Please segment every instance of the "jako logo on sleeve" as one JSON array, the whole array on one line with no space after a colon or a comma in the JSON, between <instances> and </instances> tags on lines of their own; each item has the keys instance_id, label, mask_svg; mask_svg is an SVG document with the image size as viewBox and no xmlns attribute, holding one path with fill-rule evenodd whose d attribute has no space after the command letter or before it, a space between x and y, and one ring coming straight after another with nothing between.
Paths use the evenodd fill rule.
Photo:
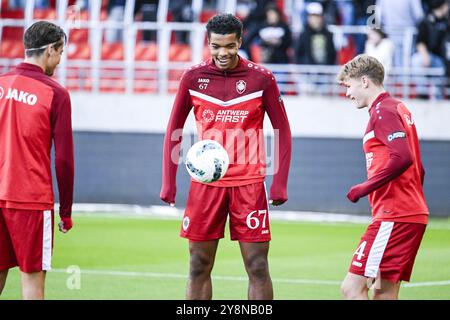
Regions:
<instances>
[{"instance_id":1,"label":"jako logo on sleeve","mask_svg":"<svg viewBox=\"0 0 450 320\"><path fill-rule=\"evenodd\" d=\"M388 140L389 142L393 141L393 140L398 138L402 138L406 137L406 133L402 132L395 132L393 133L388 136Z\"/></svg>"},{"instance_id":2,"label":"jako logo on sleeve","mask_svg":"<svg viewBox=\"0 0 450 320\"><path fill-rule=\"evenodd\" d=\"M17 91L19 90L13 88L9 88L7 93L5 97L4 96L4 92L3 88L0 87L0 99L4 97L5 100L12 100L26 104L30 105L31 106L35 105L37 101L37 96L24 91Z\"/></svg>"}]
</instances>

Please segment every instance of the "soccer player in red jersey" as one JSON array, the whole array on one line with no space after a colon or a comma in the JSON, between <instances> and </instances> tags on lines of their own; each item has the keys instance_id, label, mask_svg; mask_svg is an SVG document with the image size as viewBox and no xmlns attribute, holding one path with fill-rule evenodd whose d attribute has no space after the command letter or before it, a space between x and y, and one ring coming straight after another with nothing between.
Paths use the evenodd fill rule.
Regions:
<instances>
[{"instance_id":1,"label":"soccer player in red jersey","mask_svg":"<svg viewBox=\"0 0 450 320\"><path fill-rule=\"evenodd\" d=\"M347 87L346 96L356 102L358 109L368 107L370 118L363 140L363 147L365 154L368 180L351 188L347 195L349 201L356 202L361 198L368 195L372 211L372 220L361 240L355 253L348 273L342 284L342 292L346 299L368 299L368 283L375 280L373 299L397 299L401 281L409 281L414 263L428 220L428 210L423 191L424 171L421 159L418 136L412 115L402 102L390 96L383 87L384 69L381 63L374 58L366 55L359 55L343 66L338 76L338 81Z\"/></svg>"},{"instance_id":2,"label":"soccer player in red jersey","mask_svg":"<svg viewBox=\"0 0 450 320\"><path fill-rule=\"evenodd\" d=\"M72 228L71 212L72 208L74 173L73 144L71 121L71 103L68 91L51 78L61 58L66 40L66 35L60 27L48 22L40 21L29 27L24 34L25 60L12 71L0 76L0 294L4 287L9 269L19 265L22 281L22 294L24 299L43 299L46 270L51 270L51 263L53 243L53 216L54 200L51 171L51 148L53 139L55 151L55 165L58 184L60 204L59 214L61 219L59 230L64 233Z\"/></svg>"},{"instance_id":3,"label":"soccer player in red jersey","mask_svg":"<svg viewBox=\"0 0 450 320\"><path fill-rule=\"evenodd\" d=\"M212 58L187 70L182 77L169 121L164 143L162 187L160 197L164 201L174 206L176 191L176 173L179 159L181 132L189 112L193 109L200 139L213 139L223 144L230 157L230 165L226 174L221 180L207 184L192 181L190 187L180 235L189 240L190 268L186 294L188 299L212 299L211 275L219 240L224 237L224 230L228 214L229 219L231 239L239 241L242 256L249 279L248 299L273 299L273 291L268 264L269 243L271 239L268 212L268 204L264 181L267 169L264 150L263 121L266 112L279 139L278 152L274 152L275 166L273 181L270 191L270 202L274 205L280 205L287 201L287 184L291 153L291 133L286 113L275 78L269 70L239 56L238 51L242 43L242 23L232 14L222 14L211 18L207 24L208 44Z\"/></svg>"}]
</instances>

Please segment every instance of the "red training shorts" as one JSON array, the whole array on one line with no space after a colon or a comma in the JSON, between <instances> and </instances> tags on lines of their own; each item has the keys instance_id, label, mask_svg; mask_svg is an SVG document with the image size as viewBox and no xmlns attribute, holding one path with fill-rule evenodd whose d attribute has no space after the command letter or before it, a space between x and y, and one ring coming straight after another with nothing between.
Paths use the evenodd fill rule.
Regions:
<instances>
[{"instance_id":1,"label":"red training shorts","mask_svg":"<svg viewBox=\"0 0 450 320\"><path fill-rule=\"evenodd\" d=\"M191 182L189 193L181 229L180 236L195 241L205 241L223 238L226 221L229 213L229 223L231 240L237 240L243 242L266 242L271 240L270 231L268 205L265 186L264 182L255 183L241 186L231 187L219 187L193 182Z\"/></svg>"},{"instance_id":2,"label":"red training shorts","mask_svg":"<svg viewBox=\"0 0 450 320\"><path fill-rule=\"evenodd\" d=\"M377 221L370 224L362 237L358 247L353 257L349 272L370 278L377 278L378 274L383 279L396 283L400 281L409 281L411 276L414 262L417 253L426 228L426 224L383 221Z\"/></svg>"},{"instance_id":3,"label":"red training shorts","mask_svg":"<svg viewBox=\"0 0 450 320\"><path fill-rule=\"evenodd\" d=\"M22 272L31 273L51 269L51 264L53 244L53 233L54 213L50 210L45 211L39 210L22 210L0 208L0 270L6 270L18 266Z\"/></svg>"}]
</instances>

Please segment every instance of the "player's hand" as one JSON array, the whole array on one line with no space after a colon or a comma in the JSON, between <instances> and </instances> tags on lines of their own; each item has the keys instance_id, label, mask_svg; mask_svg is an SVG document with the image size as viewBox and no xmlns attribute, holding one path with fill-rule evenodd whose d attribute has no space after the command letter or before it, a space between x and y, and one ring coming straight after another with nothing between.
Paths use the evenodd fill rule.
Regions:
<instances>
[{"instance_id":1,"label":"player's hand","mask_svg":"<svg viewBox=\"0 0 450 320\"><path fill-rule=\"evenodd\" d=\"M270 204L274 206L279 206L286 202L286 200L276 199L271 199L269 200L269 204Z\"/></svg>"},{"instance_id":2,"label":"player's hand","mask_svg":"<svg viewBox=\"0 0 450 320\"><path fill-rule=\"evenodd\" d=\"M163 190L162 188L160 195L160 199L164 202L168 204L172 207L175 206L175 192L171 192L168 190Z\"/></svg>"},{"instance_id":3,"label":"player's hand","mask_svg":"<svg viewBox=\"0 0 450 320\"><path fill-rule=\"evenodd\" d=\"M360 185L356 185L352 187L351 187L348 193L347 192L347 197L351 202L355 203L359 200L361 196L360 195Z\"/></svg>"},{"instance_id":4,"label":"player's hand","mask_svg":"<svg viewBox=\"0 0 450 320\"><path fill-rule=\"evenodd\" d=\"M59 231L63 233L67 233L73 226L73 223L71 218L63 217L62 216L61 220L58 225L59 227Z\"/></svg>"},{"instance_id":5,"label":"player's hand","mask_svg":"<svg viewBox=\"0 0 450 320\"><path fill-rule=\"evenodd\" d=\"M175 201L170 199L161 197L161 200L170 205L171 207L175 207Z\"/></svg>"}]
</instances>

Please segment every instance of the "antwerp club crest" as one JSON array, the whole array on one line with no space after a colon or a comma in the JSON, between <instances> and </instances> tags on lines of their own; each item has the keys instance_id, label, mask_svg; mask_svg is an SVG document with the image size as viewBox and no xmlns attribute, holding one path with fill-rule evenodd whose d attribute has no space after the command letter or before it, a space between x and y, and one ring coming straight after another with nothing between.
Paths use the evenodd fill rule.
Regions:
<instances>
[{"instance_id":1,"label":"antwerp club crest","mask_svg":"<svg viewBox=\"0 0 450 320\"><path fill-rule=\"evenodd\" d=\"M246 82L244 80L240 80L236 82L236 89L239 94L242 94L246 89Z\"/></svg>"},{"instance_id":2,"label":"antwerp club crest","mask_svg":"<svg viewBox=\"0 0 450 320\"><path fill-rule=\"evenodd\" d=\"M188 216L186 216L183 220L182 226L184 231L186 231L189 226L189 224L190 220Z\"/></svg>"}]
</instances>

